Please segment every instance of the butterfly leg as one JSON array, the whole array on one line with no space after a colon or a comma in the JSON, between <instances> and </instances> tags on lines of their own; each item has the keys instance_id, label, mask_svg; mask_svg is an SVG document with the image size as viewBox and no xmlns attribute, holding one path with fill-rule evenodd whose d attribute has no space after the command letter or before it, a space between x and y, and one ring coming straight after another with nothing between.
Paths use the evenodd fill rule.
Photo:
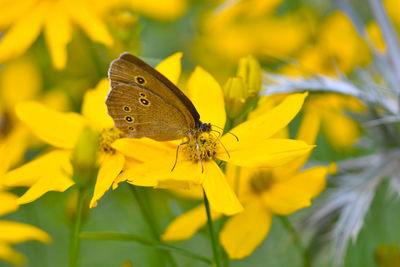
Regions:
<instances>
[{"instance_id":1,"label":"butterfly leg","mask_svg":"<svg viewBox=\"0 0 400 267\"><path fill-rule=\"evenodd\" d=\"M176 155L175 163L174 164L171 170L171 172L173 171L177 163L178 157L179 149L181 145L188 144L190 142L190 138L188 141L181 143L177 146Z\"/></svg>"},{"instance_id":2,"label":"butterfly leg","mask_svg":"<svg viewBox=\"0 0 400 267\"><path fill-rule=\"evenodd\" d=\"M196 148L198 155L199 159L202 169L202 173L204 172L204 168L201 157L200 152L198 140L196 137Z\"/></svg>"}]
</instances>

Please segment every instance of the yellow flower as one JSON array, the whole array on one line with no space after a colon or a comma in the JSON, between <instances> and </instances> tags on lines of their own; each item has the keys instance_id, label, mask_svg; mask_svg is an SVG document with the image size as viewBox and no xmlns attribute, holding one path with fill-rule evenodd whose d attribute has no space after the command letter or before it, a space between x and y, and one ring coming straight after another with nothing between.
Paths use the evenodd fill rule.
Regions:
<instances>
[{"instance_id":1,"label":"yellow flower","mask_svg":"<svg viewBox=\"0 0 400 267\"><path fill-rule=\"evenodd\" d=\"M360 113L365 111L367 107L357 99L351 96L335 94L325 94L309 98L305 105L304 112L305 116L314 116L320 125L325 136L334 148L345 149L351 147L358 139L360 135L360 131L357 122L347 116L346 112Z\"/></svg>"},{"instance_id":2,"label":"yellow flower","mask_svg":"<svg viewBox=\"0 0 400 267\"><path fill-rule=\"evenodd\" d=\"M310 72L314 72L336 77L338 74L338 69L343 73L348 74L352 72L355 66L365 65L372 59L366 43L358 34L349 18L343 12L337 11L329 15L321 24L318 28L318 32L315 38L316 42L305 47L296 58L300 66L288 66L283 68L282 72L287 74L308 76Z\"/></svg>"},{"instance_id":3,"label":"yellow flower","mask_svg":"<svg viewBox=\"0 0 400 267\"><path fill-rule=\"evenodd\" d=\"M201 184L209 200L212 210L228 214L234 214L241 211L242 207L226 181L225 175L214 160L225 161L238 166L255 167L265 166L266 167L279 166L310 151L312 147L301 141L286 139L274 139L270 137L288 124L299 111L307 94L295 94L287 98L273 110L254 119L243 123L233 129L219 139L214 132L202 134L199 138L199 147L197 152L195 140L181 147L175 169L171 171L175 161L178 142L168 142L162 143L153 141L149 139L132 139L126 138L120 139L113 143L112 147L130 157L142 162L130 168L125 169L116 182L127 181L135 185L164 187L179 186L188 187ZM188 80L188 95L201 116L202 121L224 129L226 116L225 112L224 99L221 88L211 75L198 66ZM198 161L198 150L203 161ZM234 136L238 137L239 141Z\"/></svg>"},{"instance_id":4,"label":"yellow flower","mask_svg":"<svg viewBox=\"0 0 400 267\"><path fill-rule=\"evenodd\" d=\"M324 188L326 183L325 178L330 168L319 166L300 171L301 166L307 161L309 155L304 155L287 164L277 168L241 168L228 164L227 169L227 176L232 187L237 189L239 198L244 207L244 211L228 219L220 234L220 241L230 258L239 259L250 255L266 237L271 227L273 214L288 215L300 209L311 205L311 199L317 196ZM167 228L163 236L164 241L178 241L188 239L199 229L204 226L207 220L203 205L201 205L175 219ZM316 119L309 116L304 118L299 130L297 138L313 144L319 128ZM258 118L264 115L256 110L252 117ZM214 213L213 219L219 218L222 214ZM276 98L270 100L276 103Z\"/></svg>"},{"instance_id":5,"label":"yellow flower","mask_svg":"<svg viewBox=\"0 0 400 267\"><path fill-rule=\"evenodd\" d=\"M20 0L22 1L2 1L0 5L3 14L0 19L0 30L6 32L0 42L0 64L17 57L23 54L32 44L37 38L43 28L46 41L49 47L54 66L58 69L64 69L67 59L67 44L71 41L73 24L79 25L92 40L96 41L108 46L112 45L113 41L104 24L93 11L87 1L71 0L41 1Z\"/></svg>"},{"instance_id":6,"label":"yellow flower","mask_svg":"<svg viewBox=\"0 0 400 267\"><path fill-rule=\"evenodd\" d=\"M7 173L4 180L4 185L11 187L21 186L29 187L28 191L18 199L18 203L27 203L35 200L49 191L63 192L73 185L71 160L72 150L76 145L85 128L89 127L97 132L99 136L99 169L93 196L89 207L95 207L98 201L109 188L123 168L125 163L125 158L122 154L113 148L113 142L122 136L121 132L115 128L112 119L108 116L106 107L104 103L109 90L109 84L107 79L102 79L94 90L90 90L85 94L82 106L82 115L77 113L64 113L55 111L35 102L27 102L19 104L16 109L18 116L35 135L56 149L26 164ZM158 65L158 69L173 81L180 72L180 64L168 70L164 67L170 61L179 62L182 53L177 53ZM133 159L126 162L132 165Z\"/></svg>"},{"instance_id":7,"label":"yellow flower","mask_svg":"<svg viewBox=\"0 0 400 267\"><path fill-rule=\"evenodd\" d=\"M33 240L39 241L44 243L48 243L52 240L49 235L43 231L33 226L17 222L8 221L0 220L0 260L9 263L13 265L21 265L25 262L25 257L20 253L15 250L10 246L21 243L26 241ZM0 207L0 217L8 213L16 211L18 209L17 198L16 196L10 193L4 191L0 191L0 202L2 203Z\"/></svg>"}]
</instances>

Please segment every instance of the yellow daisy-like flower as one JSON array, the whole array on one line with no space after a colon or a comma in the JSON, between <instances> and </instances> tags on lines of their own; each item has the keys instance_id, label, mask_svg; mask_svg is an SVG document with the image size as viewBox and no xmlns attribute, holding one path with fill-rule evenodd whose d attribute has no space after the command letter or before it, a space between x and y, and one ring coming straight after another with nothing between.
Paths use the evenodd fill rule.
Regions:
<instances>
[{"instance_id":1,"label":"yellow daisy-like flower","mask_svg":"<svg viewBox=\"0 0 400 267\"><path fill-rule=\"evenodd\" d=\"M324 188L326 183L325 178L330 168L320 166L300 171L300 167L308 160L309 153L281 167L271 168L239 168L230 164L227 167L227 176L232 187L237 189L239 198L244 207L244 211L228 219L220 234L220 241L231 259L239 259L250 255L266 237L271 227L273 214L288 215L300 209L311 205L311 199L318 195ZM167 228L163 236L164 241L178 241L187 239L194 235L198 229L204 226L207 220L203 204L175 219ZM313 144L319 128L318 122L314 117L304 117L297 138ZM257 110L251 115L256 118L262 116ZM214 213L213 219L219 218L222 214ZM284 137L284 130L279 135ZM276 102L275 98L269 102Z\"/></svg>"},{"instance_id":2,"label":"yellow daisy-like flower","mask_svg":"<svg viewBox=\"0 0 400 267\"><path fill-rule=\"evenodd\" d=\"M299 111L307 94L290 95L274 109L254 119L245 122L231 130L220 138L214 132L202 134L199 138L199 146L197 150L195 139L179 150L178 161L173 171L171 171L177 155L177 142L156 142L149 139L134 139L124 138L115 141L112 146L116 150L143 163L125 169L116 182L127 181L135 185L164 187L202 185L213 210L227 214L234 214L241 211L242 207L227 182L224 174L215 160L224 161L234 165L246 167L272 167L282 165L296 158L309 152L313 147L301 141L286 139L270 138L277 132L288 124ZM197 67L188 81L188 95L199 113L203 122L210 123L220 128L224 128L226 118L224 100L221 88L211 75L201 68ZM201 158L199 162L199 153Z\"/></svg>"},{"instance_id":3,"label":"yellow daisy-like flower","mask_svg":"<svg viewBox=\"0 0 400 267\"><path fill-rule=\"evenodd\" d=\"M13 1L8 0L0 2L0 8L3 14L0 19L0 31L6 32L0 42L0 64L17 57L23 54L32 44L37 38L43 29L47 44L48 44L54 65L57 69L64 69L67 59L67 44L72 40L72 34L73 24L79 25L92 40L96 41L108 46L112 45L113 40L103 23L93 11L87 1L71 0L65 0L47 1L37 0L33 1L29 0Z\"/></svg>"},{"instance_id":4,"label":"yellow daisy-like flower","mask_svg":"<svg viewBox=\"0 0 400 267\"><path fill-rule=\"evenodd\" d=\"M33 226L17 222L8 221L0 220L0 260L4 261L13 265L21 265L25 262L25 258L22 254L15 250L10 246L31 240L39 241L44 243L48 243L51 241L51 237L43 231ZM16 211L18 208L17 197L10 193L4 191L0 191L0 202L2 203L0 207L0 217L8 213Z\"/></svg>"},{"instance_id":5,"label":"yellow daisy-like flower","mask_svg":"<svg viewBox=\"0 0 400 267\"><path fill-rule=\"evenodd\" d=\"M27 102L19 104L16 109L18 117L37 136L45 142L56 148L56 149L26 164L7 173L3 182L4 186L13 187L21 186L29 187L28 191L18 199L18 203L30 203L49 191L63 192L73 185L72 175L71 154L84 128L88 126L99 133L99 169L93 197L90 203L90 207L95 207L98 201L110 187L125 165L125 158L121 153L113 148L113 143L121 137L122 133L114 127L113 121L108 115L104 102L109 89L108 79L102 79L94 90L90 90L85 94L82 109L82 115L77 113L64 113L55 111L35 102ZM157 68L172 81L176 81L180 71L180 61L181 53L177 53L161 63ZM134 160L130 159L126 163L131 165ZM168 68L169 64L175 68Z\"/></svg>"}]
</instances>

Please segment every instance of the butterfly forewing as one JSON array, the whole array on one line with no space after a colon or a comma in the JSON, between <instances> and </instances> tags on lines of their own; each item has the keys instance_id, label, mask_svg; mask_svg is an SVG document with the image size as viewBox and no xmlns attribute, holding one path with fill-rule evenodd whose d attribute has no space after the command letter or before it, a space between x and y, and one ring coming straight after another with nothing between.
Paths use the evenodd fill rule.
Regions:
<instances>
[{"instance_id":1,"label":"butterfly forewing","mask_svg":"<svg viewBox=\"0 0 400 267\"><path fill-rule=\"evenodd\" d=\"M174 84L156 70L138 58L128 53L124 53L117 59L112 62L109 71L109 76L112 90L116 86L122 84L136 85L147 89L157 95L171 105L175 107L184 115L184 119L188 128L194 128L197 121L199 120L200 116L191 102Z\"/></svg>"}]
</instances>

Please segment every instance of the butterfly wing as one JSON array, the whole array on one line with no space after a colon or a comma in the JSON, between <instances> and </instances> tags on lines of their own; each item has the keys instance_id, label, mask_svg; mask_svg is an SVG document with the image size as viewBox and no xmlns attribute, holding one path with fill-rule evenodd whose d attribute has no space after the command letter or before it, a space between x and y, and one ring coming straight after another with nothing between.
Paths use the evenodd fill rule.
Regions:
<instances>
[{"instance_id":1,"label":"butterfly wing","mask_svg":"<svg viewBox=\"0 0 400 267\"><path fill-rule=\"evenodd\" d=\"M188 130L188 126L185 119L184 115L180 110L160 96L154 93L146 88L138 86L134 84L120 84L114 86L107 96L106 103L109 115L113 118L116 127L123 131L129 137L137 138L144 137L148 137L158 141L162 141L179 139L185 136Z\"/></svg>"},{"instance_id":2,"label":"butterfly wing","mask_svg":"<svg viewBox=\"0 0 400 267\"><path fill-rule=\"evenodd\" d=\"M116 85L124 84L135 85L144 88L158 96L179 110L184 116L187 128L194 128L197 121L199 121L200 117L191 101L171 82L164 76L156 70L138 58L128 53L123 53L120 57L111 63L109 71L109 76L112 90Z\"/></svg>"}]
</instances>

